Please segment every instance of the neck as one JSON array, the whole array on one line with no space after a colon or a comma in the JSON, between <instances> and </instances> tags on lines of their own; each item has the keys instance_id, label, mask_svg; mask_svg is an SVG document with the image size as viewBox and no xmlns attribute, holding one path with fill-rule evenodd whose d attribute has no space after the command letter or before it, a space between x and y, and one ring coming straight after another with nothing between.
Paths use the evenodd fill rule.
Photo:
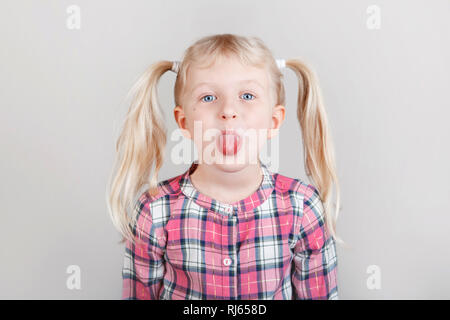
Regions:
<instances>
[{"instance_id":1,"label":"neck","mask_svg":"<svg viewBox=\"0 0 450 320\"><path fill-rule=\"evenodd\" d=\"M193 173L190 175L191 181L195 188L204 194L214 199L227 203L233 203L243 199L255 192L262 182L262 170L259 163L245 166L241 169L230 171L225 171L215 165L199 164Z\"/></svg>"}]
</instances>

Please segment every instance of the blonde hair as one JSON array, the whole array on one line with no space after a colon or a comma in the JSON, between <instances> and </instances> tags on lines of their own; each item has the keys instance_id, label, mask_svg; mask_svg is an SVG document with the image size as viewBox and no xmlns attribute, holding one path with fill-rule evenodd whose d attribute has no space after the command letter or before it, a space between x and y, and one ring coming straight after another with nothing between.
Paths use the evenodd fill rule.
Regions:
<instances>
[{"instance_id":1,"label":"blonde hair","mask_svg":"<svg viewBox=\"0 0 450 320\"><path fill-rule=\"evenodd\" d=\"M114 169L110 179L110 188L107 192L107 202L110 215L115 226L123 236L121 242L126 240L135 241L133 226L136 219L137 208L136 197L140 194L139 190L147 184L147 191L152 197L158 193L158 173L164 161L164 152L166 144L166 129L164 125L164 113L158 101L157 88L158 81L165 72L172 70L173 61L160 61L152 64L136 82L129 93L133 97L120 134L116 144L117 155ZM299 88L297 114L302 134L306 173L313 181L323 203L325 212L325 221L332 236L339 242L344 243L336 234L336 221L338 216L340 198L333 146L317 78L312 70L299 59L285 59L285 65L294 71L299 79ZM243 64L266 68L269 75L273 105L285 105L285 92L283 82L283 77L271 52L258 37L247 37L231 34L219 34L204 37L198 40L185 51L183 58L180 62L174 89L175 105L181 105L188 70L193 65L199 68L209 68L219 57L237 57ZM334 182L337 191L336 214L332 214L330 208L332 188ZM131 216L127 214L129 208L133 210Z\"/></svg>"}]
</instances>

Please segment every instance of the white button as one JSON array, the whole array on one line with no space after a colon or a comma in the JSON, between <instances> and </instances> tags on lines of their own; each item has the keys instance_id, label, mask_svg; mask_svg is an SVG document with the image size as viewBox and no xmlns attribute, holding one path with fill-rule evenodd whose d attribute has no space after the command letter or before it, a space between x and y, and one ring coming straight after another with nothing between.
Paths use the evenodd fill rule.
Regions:
<instances>
[{"instance_id":1,"label":"white button","mask_svg":"<svg viewBox=\"0 0 450 320\"><path fill-rule=\"evenodd\" d=\"M223 263L226 267L227 266L231 265L231 261L232 262L230 258L225 258L223 259Z\"/></svg>"}]
</instances>

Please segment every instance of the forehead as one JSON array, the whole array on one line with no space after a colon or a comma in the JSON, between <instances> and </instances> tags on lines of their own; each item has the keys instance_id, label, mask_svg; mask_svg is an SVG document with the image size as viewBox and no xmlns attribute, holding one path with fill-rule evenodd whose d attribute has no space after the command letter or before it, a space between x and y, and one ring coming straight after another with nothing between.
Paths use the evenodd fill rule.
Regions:
<instances>
[{"instance_id":1,"label":"forehead","mask_svg":"<svg viewBox=\"0 0 450 320\"><path fill-rule=\"evenodd\" d=\"M268 79L267 72L265 68L247 65L235 58L222 57L217 59L214 63L206 67L205 66L191 65L188 70L186 75L188 87L193 90L200 86L209 84L226 86L242 84L254 84L259 85L263 89L267 89Z\"/></svg>"}]
</instances>

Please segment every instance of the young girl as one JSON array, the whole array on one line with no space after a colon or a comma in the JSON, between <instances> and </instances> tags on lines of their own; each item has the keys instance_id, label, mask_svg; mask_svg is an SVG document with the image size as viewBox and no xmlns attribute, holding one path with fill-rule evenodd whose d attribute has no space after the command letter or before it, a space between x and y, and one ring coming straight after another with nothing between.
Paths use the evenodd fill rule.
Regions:
<instances>
[{"instance_id":1,"label":"young girl","mask_svg":"<svg viewBox=\"0 0 450 320\"><path fill-rule=\"evenodd\" d=\"M187 49L181 62L161 61L153 64L135 84L133 100L117 145L117 168L113 176L107 203L114 223L126 243L123 270L123 299L338 299L336 242L342 242L336 235L335 227L339 205L339 191L331 139L317 81L312 71L300 60L275 60L260 38L221 34L202 38ZM285 93L280 70L286 66L296 73L300 80L297 113L302 133L306 172L316 185L272 172L258 157L258 152L265 141L275 136L284 120ZM204 149L206 131L212 132L215 149L213 161L202 161L203 154L182 174L158 183L158 173L162 165L166 138L163 113L157 98L157 85L160 78L167 70L176 72L174 118L186 138L193 139L199 151ZM255 129L266 133L255 143L246 142L245 132ZM330 213L331 188L334 182L337 189L336 215ZM140 192L147 182L149 187ZM250 148L257 152L251 156Z\"/></svg>"}]
</instances>

